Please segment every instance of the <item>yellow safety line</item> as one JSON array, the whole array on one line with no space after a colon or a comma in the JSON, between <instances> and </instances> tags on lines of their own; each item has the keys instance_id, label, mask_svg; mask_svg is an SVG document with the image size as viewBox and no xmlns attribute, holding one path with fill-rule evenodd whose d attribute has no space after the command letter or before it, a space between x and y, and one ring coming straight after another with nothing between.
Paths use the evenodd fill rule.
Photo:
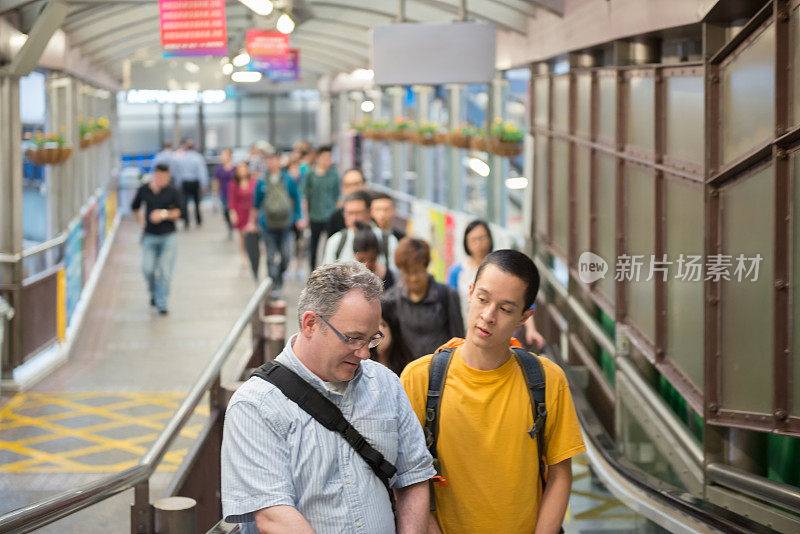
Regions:
<instances>
[{"instance_id":1,"label":"yellow safety line","mask_svg":"<svg viewBox=\"0 0 800 534\"><path fill-rule=\"evenodd\" d=\"M0 411L0 430L31 426L47 430L50 434L14 441L0 441L0 448L23 455L29 458L0 466L0 472L103 472L114 471L135 465L139 459L107 465L87 465L71 459L90 454L119 450L142 456L146 451L145 445L157 438L157 433L152 432L125 439L108 438L93 433L128 426L137 426L151 430L160 431L166 422L160 420L170 417L178 406L183 393L144 392L69 392L65 393L31 393L15 395ZM72 437L95 443L89 446L57 454L46 453L28 446L68 437ZM70 428L58 425L57 421L84 415L92 415L111 420L81 428ZM167 452L159 469L170 471L176 470L188 450L183 448ZM54 405L66 408L65 412L37 417L20 414L16 411L47 405ZM161 406L170 409L145 415L127 415L114 411L135 407L141 405L152 405ZM75 401L104 397L121 399L117 402L101 406L90 406ZM202 423L185 427L179 435L191 439L196 438L203 427ZM199 405L194 415L207 416L209 412L208 405ZM42 462L54 464L50 467L41 467Z\"/></svg>"}]
</instances>

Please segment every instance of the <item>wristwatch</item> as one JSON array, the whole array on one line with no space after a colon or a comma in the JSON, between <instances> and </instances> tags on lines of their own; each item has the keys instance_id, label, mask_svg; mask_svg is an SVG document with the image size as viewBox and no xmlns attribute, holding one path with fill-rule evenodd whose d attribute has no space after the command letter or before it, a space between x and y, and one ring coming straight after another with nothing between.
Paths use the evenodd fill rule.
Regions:
<instances>
[{"instance_id":1,"label":"wristwatch","mask_svg":"<svg viewBox=\"0 0 800 534\"><path fill-rule=\"evenodd\" d=\"M161 212L162 220L166 219L168 215L168 210L164 209L162 209Z\"/></svg>"}]
</instances>

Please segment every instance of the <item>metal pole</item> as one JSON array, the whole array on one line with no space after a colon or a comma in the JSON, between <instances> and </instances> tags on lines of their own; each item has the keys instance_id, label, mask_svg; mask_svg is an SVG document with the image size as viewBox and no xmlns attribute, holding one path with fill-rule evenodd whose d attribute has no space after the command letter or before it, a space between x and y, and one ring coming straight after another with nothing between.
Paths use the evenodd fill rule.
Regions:
<instances>
[{"instance_id":1,"label":"metal pole","mask_svg":"<svg viewBox=\"0 0 800 534\"><path fill-rule=\"evenodd\" d=\"M398 16L397 21L398 23L402 23L406 22L405 11L405 0L398 0Z\"/></svg>"},{"instance_id":2,"label":"metal pole","mask_svg":"<svg viewBox=\"0 0 800 534\"><path fill-rule=\"evenodd\" d=\"M3 126L0 130L0 253L21 254L23 242L22 211L23 194L22 186L21 130L19 76L4 76L0 81L0 116ZM11 323L4 340L6 350L1 351L5 357L2 363L2 377L10 379L14 367L21 357L21 315ZM19 310L22 278L22 263L0 264L0 279L3 283L12 285L11 306Z\"/></svg>"},{"instance_id":3,"label":"metal pole","mask_svg":"<svg viewBox=\"0 0 800 534\"><path fill-rule=\"evenodd\" d=\"M186 497L175 496L160 499L154 502L155 516L155 531L159 534L195 534L197 526L196 513L197 503L194 499Z\"/></svg>"},{"instance_id":4,"label":"metal pole","mask_svg":"<svg viewBox=\"0 0 800 534\"><path fill-rule=\"evenodd\" d=\"M462 0L460 1L459 10L459 20L463 22L467 22L468 13L467 4L467 0Z\"/></svg>"},{"instance_id":5,"label":"metal pole","mask_svg":"<svg viewBox=\"0 0 800 534\"><path fill-rule=\"evenodd\" d=\"M403 176L405 165L403 158L405 154L405 143L396 142L391 144L392 162L392 172L391 187L396 191L407 192L404 181ZM388 89L391 99L392 120L396 120L403 117L403 104L402 99L403 91L402 87L397 86Z\"/></svg>"}]
</instances>

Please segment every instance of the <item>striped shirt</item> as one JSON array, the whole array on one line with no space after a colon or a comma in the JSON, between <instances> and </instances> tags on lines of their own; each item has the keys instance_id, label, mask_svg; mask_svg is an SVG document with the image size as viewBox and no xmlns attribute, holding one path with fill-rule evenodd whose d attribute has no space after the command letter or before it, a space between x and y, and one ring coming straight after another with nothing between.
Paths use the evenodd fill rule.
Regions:
<instances>
[{"instance_id":1,"label":"striped shirt","mask_svg":"<svg viewBox=\"0 0 800 534\"><path fill-rule=\"evenodd\" d=\"M230 401L226 414L221 455L223 516L227 522L240 523L244 534L257 533L252 513L267 507L279 505L293 506L304 516L318 534L349 533L377 534L395 532L395 523L387 491L380 480L366 463L339 434L327 430L286 397L273 385L257 377L251 378L238 389ZM427 480L435 474L421 428L398 378L387 368L371 360L363 361L343 394L334 391L302 364L292 350L293 337L276 360L300 376L334 403L357 430L398 469L391 483L392 487L404 487Z\"/></svg>"}]
</instances>

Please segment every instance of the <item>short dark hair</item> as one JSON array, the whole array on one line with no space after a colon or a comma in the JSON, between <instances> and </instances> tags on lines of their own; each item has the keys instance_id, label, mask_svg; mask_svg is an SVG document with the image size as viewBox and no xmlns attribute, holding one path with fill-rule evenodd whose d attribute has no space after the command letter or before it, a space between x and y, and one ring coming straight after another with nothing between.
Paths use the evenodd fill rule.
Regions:
<instances>
[{"instance_id":1,"label":"short dark hair","mask_svg":"<svg viewBox=\"0 0 800 534\"><path fill-rule=\"evenodd\" d=\"M368 191L360 190L349 194L345 197L343 202L356 201L363 201L365 204L367 209L369 209L371 204L371 196Z\"/></svg>"},{"instance_id":2,"label":"short dark hair","mask_svg":"<svg viewBox=\"0 0 800 534\"><path fill-rule=\"evenodd\" d=\"M376 191L371 193L371 201L387 199L393 202L394 204L394 200L392 196L384 192Z\"/></svg>"},{"instance_id":3,"label":"short dark hair","mask_svg":"<svg viewBox=\"0 0 800 534\"><path fill-rule=\"evenodd\" d=\"M317 153L318 155L323 153L324 152L332 152L332 148L331 145L326 145L322 146L317 149Z\"/></svg>"},{"instance_id":4,"label":"short dark hair","mask_svg":"<svg viewBox=\"0 0 800 534\"><path fill-rule=\"evenodd\" d=\"M487 265L494 265L503 271L517 277L523 281L527 286L525 293L525 310L529 309L534 303L540 284L540 279L538 271L532 260L526 255L521 252L511 249L501 249L488 254L479 267L476 274L475 281L476 284L482 272Z\"/></svg>"},{"instance_id":5,"label":"short dark hair","mask_svg":"<svg viewBox=\"0 0 800 534\"><path fill-rule=\"evenodd\" d=\"M468 246L467 239L468 234L477 227L482 226L486 229L489 237L489 251L491 252L493 249L493 239L491 231L489 225L485 220L478 219L474 220L468 224L464 232L463 241L463 245L465 253L470 257L471 253Z\"/></svg>"},{"instance_id":6,"label":"short dark hair","mask_svg":"<svg viewBox=\"0 0 800 534\"><path fill-rule=\"evenodd\" d=\"M360 253L373 251L380 255L381 251L381 246L377 237L368 224L358 221L355 225L355 231L353 243L353 253Z\"/></svg>"},{"instance_id":7,"label":"short dark hair","mask_svg":"<svg viewBox=\"0 0 800 534\"><path fill-rule=\"evenodd\" d=\"M169 166L165 163L160 163L156 165L154 170L156 171L163 172L169 172Z\"/></svg>"},{"instance_id":8,"label":"short dark hair","mask_svg":"<svg viewBox=\"0 0 800 534\"><path fill-rule=\"evenodd\" d=\"M412 264L420 264L426 267L430 264L430 247L427 242L421 239L409 237L405 237L398 242L394 257L397 268L401 270L407 270Z\"/></svg>"}]
</instances>

